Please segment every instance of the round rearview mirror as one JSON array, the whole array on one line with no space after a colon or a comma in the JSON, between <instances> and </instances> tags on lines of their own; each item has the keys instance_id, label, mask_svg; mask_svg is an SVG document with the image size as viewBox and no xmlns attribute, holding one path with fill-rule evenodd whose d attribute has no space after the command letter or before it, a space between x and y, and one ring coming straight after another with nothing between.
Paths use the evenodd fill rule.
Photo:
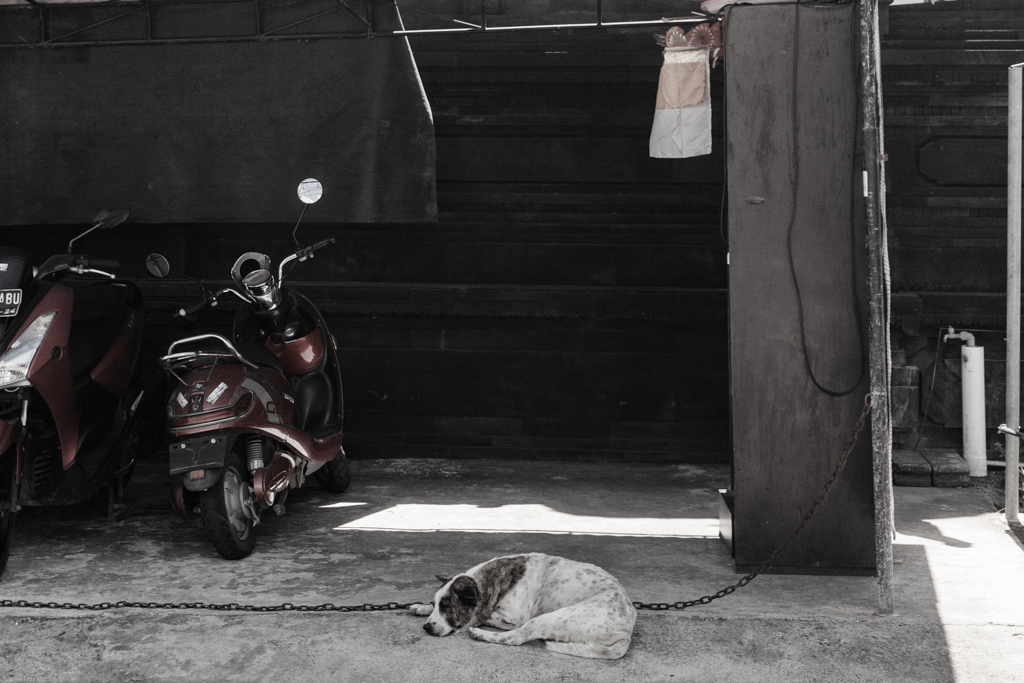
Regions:
<instances>
[{"instance_id":1,"label":"round rearview mirror","mask_svg":"<svg viewBox=\"0 0 1024 683\"><path fill-rule=\"evenodd\" d=\"M318 180L311 178L307 178L300 183L298 187L298 195L301 201L307 204L312 204L317 202L322 197L323 191L322 185Z\"/></svg>"},{"instance_id":2,"label":"round rearview mirror","mask_svg":"<svg viewBox=\"0 0 1024 683\"><path fill-rule=\"evenodd\" d=\"M157 253L151 253L146 260L146 266L149 273L154 276L160 278L166 277L171 271L168 260L162 255Z\"/></svg>"},{"instance_id":3,"label":"round rearview mirror","mask_svg":"<svg viewBox=\"0 0 1024 683\"><path fill-rule=\"evenodd\" d=\"M103 229L111 228L121 224L128 218L131 210L112 210L104 209L99 212L94 219L94 223L98 228Z\"/></svg>"}]
</instances>

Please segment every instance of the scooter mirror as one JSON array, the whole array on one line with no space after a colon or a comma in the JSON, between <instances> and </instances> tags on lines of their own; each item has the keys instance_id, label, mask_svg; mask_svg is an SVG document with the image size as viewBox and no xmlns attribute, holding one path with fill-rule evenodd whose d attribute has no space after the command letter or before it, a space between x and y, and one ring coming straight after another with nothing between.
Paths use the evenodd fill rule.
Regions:
<instances>
[{"instance_id":1,"label":"scooter mirror","mask_svg":"<svg viewBox=\"0 0 1024 683\"><path fill-rule=\"evenodd\" d=\"M99 212L94 219L97 228L104 229L111 228L121 224L128 218L131 210L118 210L114 211L106 209Z\"/></svg>"},{"instance_id":2,"label":"scooter mirror","mask_svg":"<svg viewBox=\"0 0 1024 683\"><path fill-rule=\"evenodd\" d=\"M318 180L311 178L307 178L300 183L298 187L298 195L301 201L306 204L312 204L317 202L322 197L323 191L322 185Z\"/></svg>"},{"instance_id":3,"label":"scooter mirror","mask_svg":"<svg viewBox=\"0 0 1024 683\"><path fill-rule=\"evenodd\" d=\"M151 253L146 260L146 266L149 273L158 278L163 278L170 274L171 270L168 260L162 255L157 253Z\"/></svg>"}]
</instances>

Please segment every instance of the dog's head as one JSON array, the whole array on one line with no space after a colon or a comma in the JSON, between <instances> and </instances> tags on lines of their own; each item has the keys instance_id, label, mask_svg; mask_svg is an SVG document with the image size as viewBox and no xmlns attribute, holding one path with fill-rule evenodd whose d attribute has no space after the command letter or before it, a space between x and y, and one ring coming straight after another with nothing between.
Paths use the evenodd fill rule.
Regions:
<instances>
[{"instance_id":1,"label":"dog's head","mask_svg":"<svg viewBox=\"0 0 1024 683\"><path fill-rule=\"evenodd\" d=\"M426 632L435 636L445 636L478 624L477 616L481 602L481 594L477 582L470 576L463 574L451 579L439 578L444 584L434 596L434 608L423 627Z\"/></svg>"}]
</instances>

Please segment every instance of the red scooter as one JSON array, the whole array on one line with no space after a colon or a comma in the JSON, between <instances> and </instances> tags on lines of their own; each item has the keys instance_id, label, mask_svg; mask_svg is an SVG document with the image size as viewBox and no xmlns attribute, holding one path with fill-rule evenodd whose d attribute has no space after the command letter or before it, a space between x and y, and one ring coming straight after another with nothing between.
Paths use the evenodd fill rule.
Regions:
<instances>
[{"instance_id":1,"label":"red scooter","mask_svg":"<svg viewBox=\"0 0 1024 683\"><path fill-rule=\"evenodd\" d=\"M20 505L64 505L86 501L106 485L111 496L122 491L146 431L135 418L145 393L136 367L142 340L142 295L135 285L100 269L116 269L119 263L71 253L74 242L93 230L110 228L126 220L128 212L101 211L90 229L70 241L67 254L53 255L35 270L24 250L0 246L0 573L5 568L13 536L15 517Z\"/></svg>"},{"instance_id":2,"label":"red scooter","mask_svg":"<svg viewBox=\"0 0 1024 683\"><path fill-rule=\"evenodd\" d=\"M300 487L311 474L328 492L345 492L352 476L342 446L343 408L342 384L335 342L322 316L308 298L282 285L288 264L312 259L314 251L334 242L332 238L298 250L281 261L275 281L268 256L255 252L244 253L230 270L234 285L211 294L203 287L203 299L177 313L181 317L218 304L219 297L229 294L242 300L230 338L216 334L204 334L176 340L159 362L175 380L167 410L174 506L185 519L201 522L219 555L231 560L246 557L255 549L254 527L268 508L281 515L288 489ZM306 206L320 200L321 183L309 178L299 186L299 195ZM152 274L161 278L171 273L166 258L153 253L146 264Z\"/></svg>"}]
</instances>

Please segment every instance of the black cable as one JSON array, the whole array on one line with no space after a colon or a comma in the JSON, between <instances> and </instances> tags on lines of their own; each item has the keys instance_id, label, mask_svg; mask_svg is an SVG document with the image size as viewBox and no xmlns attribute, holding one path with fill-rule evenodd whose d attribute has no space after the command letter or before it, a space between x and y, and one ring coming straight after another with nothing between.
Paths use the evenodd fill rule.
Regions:
<instances>
[{"instance_id":1,"label":"black cable","mask_svg":"<svg viewBox=\"0 0 1024 683\"><path fill-rule=\"evenodd\" d=\"M728 67L725 61L726 49L726 24L735 5L727 5L719 9L710 19L709 26L713 26L716 21L721 21L722 50L723 68L724 72L723 83L722 127L723 133L723 183L720 208L720 237L724 245L728 249L729 245L725 230L725 219L728 179L728 127L727 116L728 112L727 101L728 84L727 75ZM720 20L720 14L724 12L725 16Z\"/></svg>"},{"instance_id":2,"label":"black cable","mask_svg":"<svg viewBox=\"0 0 1024 683\"><path fill-rule=\"evenodd\" d=\"M798 189L800 172L798 146L799 125L798 108L799 21L801 0L797 0L795 9L791 96L792 119L791 178L792 189L791 202L791 213L786 235L788 260L792 279L796 292L802 349L806 371L815 387L823 393L833 397L840 397L852 393L864 378L867 364L863 325L857 293L856 280L855 199L856 175L856 126L854 126L854 144L851 152L853 160L851 178L850 225L851 289L860 355L860 368L858 377L848 389L840 390L829 389L822 385L815 376L810 363L806 340L805 321L801 294L793 256L792 237L797 209ZM854 79L856 82L856 72L854 68Z\"/></svg>"}]
</instances>

